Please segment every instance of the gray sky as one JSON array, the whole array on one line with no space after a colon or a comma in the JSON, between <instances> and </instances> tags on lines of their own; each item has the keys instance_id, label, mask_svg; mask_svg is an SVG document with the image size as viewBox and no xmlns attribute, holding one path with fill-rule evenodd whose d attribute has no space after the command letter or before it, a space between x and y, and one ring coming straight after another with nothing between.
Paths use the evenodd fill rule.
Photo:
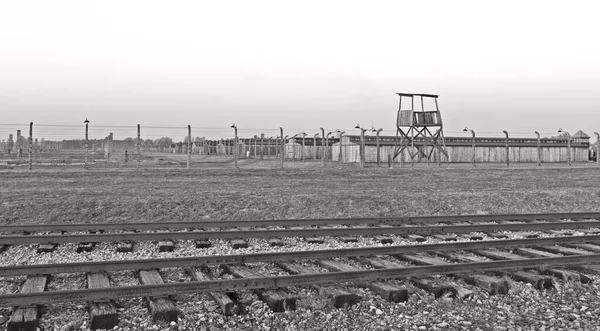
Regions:
<instances>
[{"instance_id":1,"label":"gray sky","mask_svg":"<svg viewBox=\"0 0 600 331\"><path fill-rule=\"evenodd\" d=\"M600 54L598 9L592 1L557 2L547 1L463 1L294 1L3 1L0 6L0 124L22 123L80 125L87 116L96 128L123 125L182 127L192 124L194 136L221 137L233 134L230 125L237 122L241 136L262 132L275 135L281 125L290 135L303 130L314 135L322 125L329 130L341 128L353 133L355 124L385 128L383 134L393 135L398 101L395 91L438 94L447 136L467 135L460 130L467 125L481 135L501 135L505 129L515 136L532 136L535 130L551 135L560 127L572 133L580 129L591 135L600 129ZM104 136L105 131L116 132L115 139L136 134L127 130L105 128L92 131ZM166 129L151 135L178 135ZM0 139L4 139L6 126L0 125Z\"/></svg>"}]
</instances>

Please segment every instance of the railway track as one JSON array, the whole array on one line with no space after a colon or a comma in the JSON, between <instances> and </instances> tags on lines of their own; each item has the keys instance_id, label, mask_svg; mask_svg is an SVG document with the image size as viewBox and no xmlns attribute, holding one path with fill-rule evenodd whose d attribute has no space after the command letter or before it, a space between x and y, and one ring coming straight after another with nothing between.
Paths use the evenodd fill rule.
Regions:
<instances>
[{"instance_id":1,"label":"railway track","mask_svg":"<svg viewBox=\"0 0 600 331\"><path fill-rule=\"evenodd\" d=\"M416 288L439 295L446 293L457 296L468 296L469 290L456 284L455 279L462 279L477 289L492 294L508 293L509 279L528 283L538 288L551 287L557 278L586 282L590 279L587 275L600 269L594 265L600 262L600 235L566 235L556 237L495 240L468 240L468 236L461 241L410 245L392 245L346 249L312 250L172 258L28 265L13 265L0 267L0 279L20 279L21 293L0 293L0 307L15 307L7 330L21 330L36 325L39 306L68 302L89 302L90 319L94 327L116 326L118 315L114 301L119 299L145 297L154 319L171 321L177 318L176 304L168 298L172 294L207 293L218 303L224 314L236 314L238 304L231 299L233 293L253 291L275 311L294 309L296 297L285 290L291 287L317 287L338 307L361 300L351 289L357 286L368 288L391 301L403 301ZM481 215L449 217L295 220L285 225L279 221L183 223L144 224L136 229L160 232L110 233L59 235L22 235L23 232L94 231L125 231L131 229L132 224L116 224L117 228L110 228L109 224L87 225L17 226L0 226L0 245L14 245L115 241L130 240L262 238L293 236L301 237L354 235L359 236L383 235L424 236L481 232L497 233L509 231L549 231L598 228L600 213L567 214ZM85 277L88 288L46 291L51 275L73 274ZM111 273L125 270L134 272L138 285L111 286ZM178 268L189 275L193 281L179 282L164 282L160 273L168 268ZM268 229L283 226L304 226L299 229ZM167 233L166 229L185 230Z\"/></svg>"},{"instance_id":2,"label":"railway track","mask_svg":"<svg viewBox=\"0 0 600 331\"><path fill-rule=\"evenodd\" d=\"M115 242L129 240L136 241L222 239L289 237L342 236L409 235L460 234L474 232L524 231L534 231L596 228L600 228L600 213L557 213L553 214L481 215L418 217L325 219L206 222L86 224L31 225L0 225L0 233L28 233L28 235L8 235L0 236L0 245L19 245L39 243ZM64 234L68 231L84 232L89 231L103 233L72 234ZM131 231L118 233L104 233L106 231ZM36 232L49 232L55 234L31 234ZM304 228L291 228L297 225Z\"/></svg>"}]
</instances>

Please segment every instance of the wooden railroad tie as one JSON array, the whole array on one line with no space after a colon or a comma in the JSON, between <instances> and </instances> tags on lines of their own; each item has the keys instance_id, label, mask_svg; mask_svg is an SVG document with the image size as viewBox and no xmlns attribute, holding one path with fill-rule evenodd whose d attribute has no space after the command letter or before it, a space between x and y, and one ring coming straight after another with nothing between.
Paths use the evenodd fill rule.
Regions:
<instances>
[{"instance_id":1,"label":"wooden railroad tie","mask_svg":"<svg viewBox=\"0 0 600 331\"><path fill-rule=\"evenodd\" d=\"M504 272L502 271L494 273L499 274L507 274L511 276L515 280L530 284L537 289L546 289L555 287L552 278L553 277L538 274L533 272L520 270L518 271ZM497 250L474 250L473 252L479 255L495 260L521 260L524 258L522 256L511 253L501 251Z\"/></svg>"},{"instance_id":2,"label":"wooden railroad tie","mask_svg":"<svg viewBox=\"0 0 600 331\"><path fill-rule=\"evenodd\" d=\"M556 277L560 279L567 280L578 281L582 283L588 283L592 281L591 278L573 271L556 268L535 268L539 273ZM545 251L538 250L533 248L526 248L520 247L515 249L516 252L521 255L534 258L549 257L559 257L560 255Z\"/></svg>"},{"instance_id":3,"label":"wooden railroad tie","mask_svg":"<svg viewBox=\"0 0 600 331\"><path fill-rule=\"evenodd\" d=\"M178 313L173 301L167 297L145 297L145 299L148 304L149 310L152 316L153 320L166 322L177 321ZM139 275L140 283L143 285L156 285L165 284L158 270L140 270Z\"/></svg>"},{"instance_id":4,"label":"wooden railroad tie","mask_svg":"<svg viewBox=\"0 0 600 331\"><path fill-rule=\"evenodd\" d=\"M435 277L409 277L408 280L415 286L433 294L437 298L449 293L459 298L465 298L473 295L473 292L461 286L456 285L444 280L433 278ZM402 268L406 266L396 262L375 258L366 259L374 268L382 269L383 268Z\"/></svg>"},{"instance_id":5,"label":"wooden railroad tie","mask_svg":"<svg viewBox=\"0 0 600 331\"><path fill-rule=\"evenodd\" d=\"M269 246L274 247L284 246L282 239L278 238L269 238L267 241L269 245Z\"/></svg>"},{"instance_id":6,"label":"wooden railroad tie","mask_svg":"<svg viewBox=\"0 0 600 331\"><path fill-rule=\"evenodd\" d=\"M358 282L357 285L368 288L390 302L405 302L408 296L408 292L406 288L395 285L390 283L378 281L365 281L361 282ZM342 272L355 271L359 271L360 269L350 265L332 260L319 260L318 264L331 271L338 271Z\"/></svg>"},{"instance_id":7,"label":"wooden railroad tie","mask_svg":"<svg viewBox=\"0 0 600 331\"><path fill-rule=\"evenodd\" d=\"M321 296L327 297L335 308L347 307L352 305L361 301L362 297L356 294L351 293L336 285L325 286L316 284L311 286L318 291ZM318 271L298 264L283 262L279 262L275 264L287 272L294 275L301 274L314 274L319 273Z\"/></svg>"},{"instance_id":8,"label":"wooden railroad tie","mask_svg":"<svg viewBox=\"0 0 600 331\"><path fill-rule=\"evenodd\" d=\"M504 278L500 278L484 274L473 274L470 273L466 274L451 274L452 277L462 279L467 283L481 288L486 291L491 295L502 294L508 294L510 287L508 281ZM451 260L463 263L470 263L485 262L486 260L480 257L472 256L451 252L437 253L438 255ZM442 262L446 262L441 260L440 260Z\"/></svg>"},{"instance_id":9,"label":"wooden railroad tie","mask_svg":"<svg viewBox=\"0 0 600 331\"><path fill-rule=\"evenodd\" d=\"M119 242L117 243L116 252L123 253L129 253L133 251L134 243L133 241L129 240L124 240L126 241ZM124 231L124 233L131 234L135 233L137 231L133 230L126 230L128 231Z\"/></svg>"},{"instance_id":10,"label":"wooden railroad tie","mask_svg":"<svg viewBox=\"0 0 600 331\"><path fill-rule=\"evenodd\" d=\"M592 244L588 243L584 243L582 244L563 244L563 246L574 248L576 248L591 251L596 253L600 253L600 245Z\"/></svg>"},{"instance_id":11,"label":"wooden railroad tie","mask_svg":"<svg viewBox=\"0 0 600 331\"><path fill-rule=\"evenodd\" d=\"M265 302L269 306L272 311L277 312L292 311L296 309L296 304L297 298L290 295L282 290L262 290L258 289L254 291L261 301ZM264 276L252 270L247 267L243 266L221 265L221 266L226 272L230 273L237 278L260 278Z\"/></svg>"},{"instance_id":12,"label":"wooden railroad tie","mask_svg":"<svg viewBox=\"0 0 600 331\"><path fill-rule=\"evenodd\" d=\"M222 292L208 292L209 296L213 299L222 310L224 315L228 316L237 314L239 312L239 308L227 294ZM208 272L205 271L200 268L189 268L188 271L189 273L195 281L204 281L213 280L213 277L210 276Z\"/></svg>"},{"instance_id":13,"label":"wooden railroad tie","mask_svg":"<svg viewBox=\"0 0 600 331\"><path fill-rule=\"evenodd\" d=\"M410 234L406 235L401 235L404 237L412 241L419 242L425 242L427 239L424 237L420 235L413 234Z\"/></svg>"},{"instance_id":14,"label":"wooden railroad tie","mask_svg":"<svg viewBox=\"0 0 600 331\"><path fill-rule=\"evenodd\" d=\"M58 244L52 243L42 243L40 244L39 244L37 249L37 253L49 253L54 251L58 246ZM50 235L56 235L60 233L58 233L50 233Z\"/></svg>"},{"instance_id":15,"label":"wooden railroad tie","mask_svg":"<svg viewBox=\"0 0 600 331\"><path fill-rule=\"evenodd\" d=\"M39 306L29 306L25 307L16 307L14 308L7 326L7 331L35 331L38 326L38 318L40 315ZM27 278L21 290L21 293L27 293L42 292L46 290L48 279L48 275L35 275Z\"/></svg>"},{"instance_id":16,"label":"wooden railroad tie","mask_svg":"<svg viewBox=\"0 0 600 331\"><path fill-rule=\"evenodd\" d=\"M508 238L508 236L500 232L486 232L486 235L492 238L499 239L503 239Z\"/></svg>"},{"instance_id":17,"label":"wooden railroad tie","mask_svg":"<svg viewBox=\"0 0 600 331\"><path fill-rule=\"evenodd\" d=\"M195 243L196 248L208 248L212 247L212 246L211 242L207 239L197 239Z\"/></svg>"},{"instance_id":18,"label":"wooden railroad tie","mask_svg":"<svg viewBox=\"0 0 600 331\"><path fill-rule=\"evenodd\" d=\"M358 238L353 236L343 236L339 237L339 240L344 243L356 243L358 242Z\"/></svg>"},{"instance_id":19,"label":"wooden railroad tie","mask_svg":"<svg viewBox=\"0 0 600 331\"><path fill-rule=\"evenodd\" d=\"M99 329L111 329L118 325L118 316L115 304L113 300L109 300L105 301L92 301L88 302L90 319L90 327L92 330ZM87 273L87 283L89 289L93 289L110 288L110 282L106 273L101 272Z\"/></svg>"},{"instance_id":20,"label":"wooden railroad tie","mask_svg":"<svg viewBox=\"0 0 600 331\"><path fill-rule=\"evenodd\" d=\"M586 250L575 248L556 246L532 246L532 248L549 252L557 254L568 255L590 255L595 253Z\"/></svg>"},{"instance_id":21,"label":"wooden railroad tie","mask_svg":"<svg viewBox=\"0 0 600 331\"><path fill-rule=\"evenodd\" d=\"M391 244L393 243L393 239L389 237L383 236L375 236L374 239L380 243L383 244Z\"/></svg>"},{"instance_id":22,"label":"wooden railroad tie","mask_svg":"<svg viewBox=\"0 0 600 331\"><path fill-rule=\"evenodd\" d=\"M245 240L239 239L232 239L230 242L233 249L238 249L247 248L249 247L247 242Z\"/></svg>"},{"instance_id":23,"label":"wooden railroad tie","mask_svg":"<svg viewBox=\"0 0 600 331\"><path fill-rule=\"evenodd\" d=\"M446 241L457 241L457 236L453 235L441 234L435 234L431 237L441 240Z\"/></svg>"},{"instance_id":24,"label":"wooden railroad tie","mask_svg":"<svg viewBox=\"0 0 600 331\"><path fill-rule=\"evenodd\" d=\"M174 242L171 240L162 240L158 242L159 253L160 252L170 252L174 251Z\"/></svg>"},{"instance_id":25,"label":"wooden railroad tie","mask_svg":"<svg viewBox=\"0 0 600 331\"><path fill-rule=\"evenodd\" d=\"M125 241L117 243L116 252L123 253L128 253L133 251L134 242L132 241Z\"/></svg>"},{"instance_id":26,"label":"wooden railroad tie","mask_svg":"<svg viewBox=\"0 0 600 331\"><path fill-rule=\"evenodd\" d=\"M324 240L322 238L318 237L306 237L305 240L307 243L312 244L320 244L324 243Z\"/></svg>"},{"instance_id":27,"label":"wooden railroad tie","mask_svg":"<svg viewBox=\"0 0 600 331\"><path fill-rule=\"evenodd\" d=\"M476 234L464 234L460 236L460 237L471 240L483 240L484 238L483 236Z\"/></svg>"},{"instance_id":28,"label":"wooden railroad tie","mask_svg":"<svg viewBox=\"0 0 600 331\"><path fill-rule=\"evenodd\" d=\"M93 243L89 243L81 242L83 243L79 243L79 244L76 251L78 253L87 252L91 252L93 248L94 248L96 243L92 242ZM90 234L94 234L97 232L95 231L89 231ZM103 231L99 231L100 233Z\"/></svg>"}]
</instances>

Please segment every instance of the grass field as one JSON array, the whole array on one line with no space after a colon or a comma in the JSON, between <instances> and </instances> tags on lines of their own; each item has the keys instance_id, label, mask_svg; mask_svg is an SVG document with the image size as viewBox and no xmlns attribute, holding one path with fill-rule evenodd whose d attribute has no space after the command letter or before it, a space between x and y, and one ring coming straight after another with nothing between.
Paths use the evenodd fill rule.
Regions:
<instances>
[{"instance_id":1,"label":"grass field","mask_svg":"<svg viewBox=\"0 0 600 331\"><path fill-rule=\"evenodd\" d=\"M86 172L81 166L58 166L36 167L30 172L24 165L0 170L0 222L7 224L30 223L79 223L98 222L268 219L410 215L432 215L600 211L600 188L598 184L600 168L592 164L582 164L572 167L564 165L515 165L508 168L501 165L450 165L449 169L433 167L428 170L423 163L414 168L378 168L372 165L362 170L355 165L341 165L328 162L325 168L320 168L320 162L286 162L285 169L279 169L279 163L275 159L261 161L250 159L240 160L240 171L234 171L231 159L217 157L200 159L196 157L192 169L185 169L185 154L176 156L146 156L141 170L136 170L134 165L111 167L96 165Z\"/></svg>"}]
</instances>

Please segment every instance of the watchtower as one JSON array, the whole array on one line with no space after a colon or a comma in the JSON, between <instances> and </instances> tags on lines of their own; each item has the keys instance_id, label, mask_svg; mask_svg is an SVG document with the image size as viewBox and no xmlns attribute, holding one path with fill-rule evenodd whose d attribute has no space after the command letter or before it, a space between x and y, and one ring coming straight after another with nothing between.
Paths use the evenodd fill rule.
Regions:
<instances>
[{"instance_id":1,"label":"watchtower","mask_svg":"<svg viewBox=\"0 0 600 331\"><path fill-rule=\"evenodd\" d=\"M439 165L442 153L448 161L448 155L445 146L443 131L443 124L437 100L439 95L425 94L396 93L399 97L399 106L397 118L397 129L395 146L394 151L394 160L406 150L408 150L412 163L417 156L420 161L422 157L427 159L428 165L435 149L439 152L437 160ZM415 108L415 97L421 106Z\"/></svg>"}]
</instances>

